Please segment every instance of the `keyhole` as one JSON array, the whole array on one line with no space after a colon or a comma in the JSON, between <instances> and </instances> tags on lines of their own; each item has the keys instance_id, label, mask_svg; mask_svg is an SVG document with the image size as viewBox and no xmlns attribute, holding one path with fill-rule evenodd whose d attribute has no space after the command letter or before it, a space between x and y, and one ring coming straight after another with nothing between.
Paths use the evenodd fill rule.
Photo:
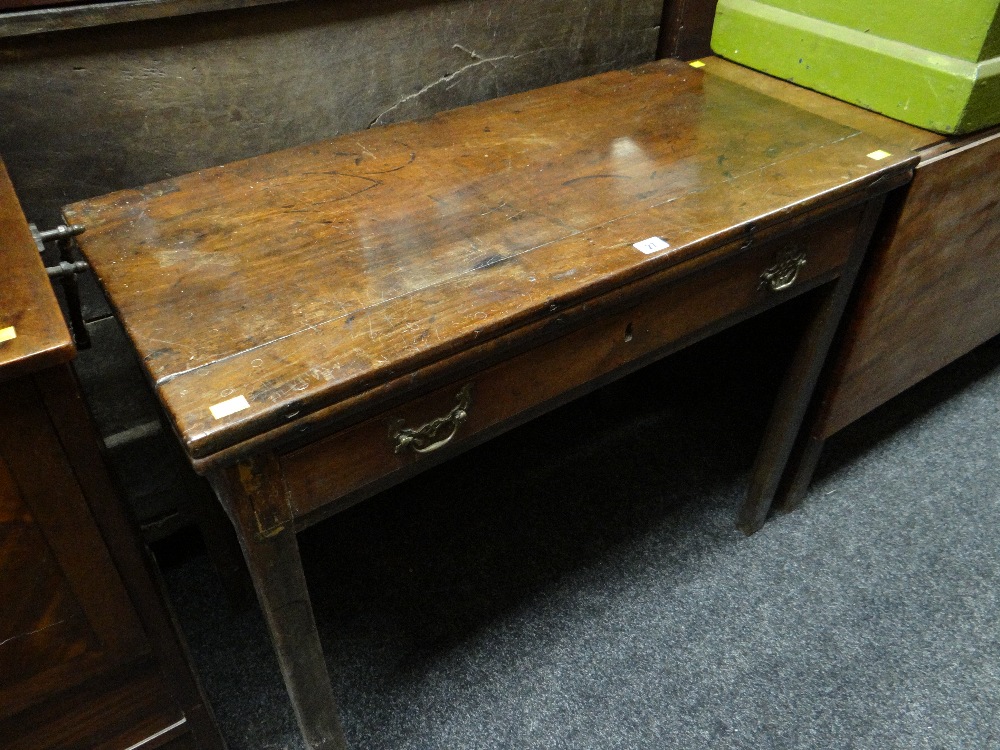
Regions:
<instances>
[{"instance_id":1,"label":"keyhole","mask_svg":"<svg viewBox=\"0 0 1000 750\"><path fill-rule=\"evenodd\" d=\"M624 339L626 343L631 342L633 338L633 323L631 322L626 325Z\"/></svg>"}]
</instances>

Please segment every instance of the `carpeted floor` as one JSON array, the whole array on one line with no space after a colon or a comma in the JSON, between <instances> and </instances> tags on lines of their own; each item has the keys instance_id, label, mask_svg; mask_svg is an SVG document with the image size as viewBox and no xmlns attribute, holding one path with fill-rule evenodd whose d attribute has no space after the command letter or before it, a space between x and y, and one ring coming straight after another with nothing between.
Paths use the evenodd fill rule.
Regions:
<instances>
[{"instance_id":1,"label":"carpeted floor","mask_svg":"<svg viewBox=\"0 0 1000 750\"><path fill-rule=\"evenodd\" d=\"M319 625L352 745L360 749L633 749L1000 748L1000 339L994 340L841 433L829 443L806 506L747 539L732 527L778 366L742 341L743 329L705 343L530 424L304 533L302 545ZM169 590L231 750L301 747L259 612L230 612L204 553L175 541L161 548Z\"/></svg>"}]
</instances>

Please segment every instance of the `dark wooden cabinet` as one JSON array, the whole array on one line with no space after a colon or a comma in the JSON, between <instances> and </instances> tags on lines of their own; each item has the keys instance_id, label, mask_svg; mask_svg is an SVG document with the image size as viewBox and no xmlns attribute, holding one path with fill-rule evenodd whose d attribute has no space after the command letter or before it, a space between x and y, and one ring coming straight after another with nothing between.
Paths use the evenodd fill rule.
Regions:
<instances>
[{"instance_id":1,"label":"dark wooden cabinet","mask_svg":"<svg viewBox=\"0 0 1000 750\"><path fill-rule=\"evenodd\" d=\"M36 379L23 378L0 385L0 510L3 526L0 595L5 603L1 626L6 640L0 646L0 659L6 667L0 675L0 700L8 713L43 698L53 684L73 686L149 650L140 624L112 562L47 413Z\"/></svg>"},{"instance_id":2,"label":"dark wooden cabinet","mask_svg":"<svg viewBox=\"0 0 1000 750\"><path fill-rule=\"evenodd\" d=\"M0 162L0 253L4 276L0 281L0 476L0 744L6 750L47 750L55 748L96 748L223 747L147 560L105 473L97 441L68 363L75 351L32 238Z\"/></svg>"}]
</instances>

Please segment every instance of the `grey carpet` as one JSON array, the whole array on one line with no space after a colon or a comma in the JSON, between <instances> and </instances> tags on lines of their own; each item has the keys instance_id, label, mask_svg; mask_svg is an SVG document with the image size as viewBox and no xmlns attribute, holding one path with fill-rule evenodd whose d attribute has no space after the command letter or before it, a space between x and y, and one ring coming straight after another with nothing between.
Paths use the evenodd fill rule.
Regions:
<instances>
[{"instance_id":1,"label":"grey carpet","mask_svg":"<svg viewBox=\"0 0 1000 750\"><path fill-rule=\"evenodd\" d=\"M841 433L830 442L804 509L773 520L751 539L733 530L733 521L779 365L759 347L740 345L743 329L704 344L549 415L304 533L302 546L317 616L352 746L360 749L501 748L599 749L1000 748L1000 600L1000 340L994 340ZM301 748L259 613L229 611L204 554L163 549L169 588L221 726L232 749Z\"/></svg>"}]
</instances>

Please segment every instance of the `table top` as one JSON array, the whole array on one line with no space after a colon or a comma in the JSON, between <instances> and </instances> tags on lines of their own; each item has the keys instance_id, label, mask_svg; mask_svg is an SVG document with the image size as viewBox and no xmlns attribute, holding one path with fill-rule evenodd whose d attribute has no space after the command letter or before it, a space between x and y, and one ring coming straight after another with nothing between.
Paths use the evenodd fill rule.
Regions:
<instances>
[{"instance_id":1,"label":"table top","mask_svg":"<svg viewBox=\"0 0 1000 750\"><path fill-rule=\"evenodd\" d=\"M0 160L0 380L10 379L69 361L75 354L75 348L34 241L4 164Z\"/></svg>"},{"instance_id":2,"label":"table top","mask_svg":"<svg viewBox=\"0 0 1000 750\"><path fill-rule=\"evenodd\" d=\"M937 147L954 140L945 135L922 129L848 103L790 83L718 57L708 57L703 60L705 72L712 76L719 77L804 110L916 151Z\"/></svg>"},{"instance_id":3,"label":"table top","mask_svg":"<svg viewBox=\"0 0 1000 750\"><path fill-rule=\"evenodd\" d=\"M867 187L888 174L906 173L914 163L907 131L890 126L872 133L774 98L733 80L671 60L608 73L444 113L427 120L376 128L73 204L64 210L68 220L88 227L79 241L139 353L155 388L192 459L203 459L331 405L375 398L388 383L418 382L421 369L557 315L559 311ZM670 246L647 255L633 245L656 236Z\"/></svg>"}]
</instances>

